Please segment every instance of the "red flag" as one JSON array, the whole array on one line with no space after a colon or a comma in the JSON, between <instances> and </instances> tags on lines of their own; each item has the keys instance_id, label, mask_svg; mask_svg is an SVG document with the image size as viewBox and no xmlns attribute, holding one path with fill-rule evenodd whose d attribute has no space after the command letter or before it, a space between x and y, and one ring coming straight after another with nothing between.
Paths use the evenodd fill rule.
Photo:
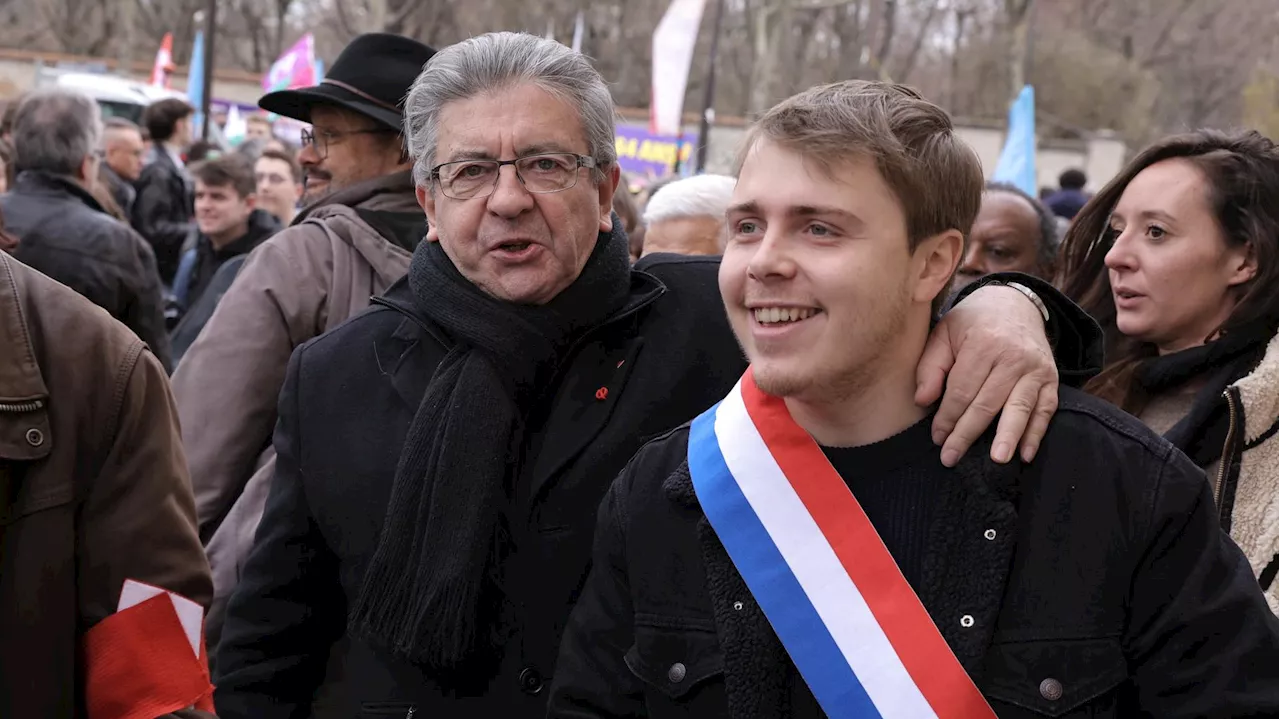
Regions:
<instances>
[{"instance_id":1,"label":"red flag","mask_svg":"<svg viewBox=\"0 0 1280 719\"><path fill-rule=\"evenodd\" d=\"M154 86L168 88L170 84L170 75L175 69L172 60L172 50L173 42L172 33L166 33L156 56L150 80L150 84Z\"/></svg>"}]
</instances>

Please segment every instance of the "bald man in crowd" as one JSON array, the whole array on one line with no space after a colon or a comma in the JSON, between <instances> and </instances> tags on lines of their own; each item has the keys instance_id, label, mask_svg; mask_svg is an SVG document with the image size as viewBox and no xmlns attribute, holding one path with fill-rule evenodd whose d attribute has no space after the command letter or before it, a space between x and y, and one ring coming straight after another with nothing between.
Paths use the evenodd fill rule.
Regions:
<instances>
[{"instance_id":1,"label":"bald man in crowd","mask_svg":"<svg viewBox=\"0 0 1280 719\"><path fill-rule=\"evenodd\" d=\"M99 169L99 180L123 215L126 222L131 215L136 193L133 184L139 177L143 168L144 146L141 130L138 125L124 118L109 118L104 121L103 147L104 157Z\"/></svg>"},{"instance_id":2,"label":"bald man in crowd","mask_svg":"<svg viewBox=\"0 0 1280 719\"><path fill-rule=\"evenodd\" d=\"M671 253L687 255L721 255L725 245L725 216L735 185L735 180L728 176L705 174L679 180L663 186L649 199L644 211L645 232L642 256L657 253Z\"/></svg>"},{"instance_id":3,"label":"bald man in crowd","mask_svg":"<svg viewBox=\"0 0 1280 719\"><path fill-rule=\"evenodd\" d=\"M1000 272L1021 272L1052 282L1059 239L1059 230L1056 218L1046 205L1012 185L1001 183L989 183L986 187L980 208L969 235L964 256L953 281L953 289L959 289L989 274Z\"/></svg>"}]
</instances>

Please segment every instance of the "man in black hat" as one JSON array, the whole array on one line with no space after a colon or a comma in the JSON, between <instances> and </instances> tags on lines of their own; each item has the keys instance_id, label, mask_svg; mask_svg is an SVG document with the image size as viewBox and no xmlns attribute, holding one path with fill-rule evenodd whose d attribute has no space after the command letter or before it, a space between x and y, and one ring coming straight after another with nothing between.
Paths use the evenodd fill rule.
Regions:
<instances>
[{"instance_id":1,"label":"man in black hat","mask_svg":"<svg viewBox=\"0 0 1280 719\"><path fill-rule=\"evenodd\" d=\"M269 443L276 418L276 401L292 349L365 308L371 296L380 294L407 271L413 248L426 232L425 218L417 202L410 161L403 150L401 101L435 50L413 40L385 33L359 36L343 50L319 86L269 93L258 102L264 110L310 123L299 158L306 172L306 206L288 227L250 253L214 315L183 358L172 380L196 495L200 530L215 573L215 597L208 621L210 650L216 647L223 611L254 535L275 461Z\"/></svg>"}]
</instances>

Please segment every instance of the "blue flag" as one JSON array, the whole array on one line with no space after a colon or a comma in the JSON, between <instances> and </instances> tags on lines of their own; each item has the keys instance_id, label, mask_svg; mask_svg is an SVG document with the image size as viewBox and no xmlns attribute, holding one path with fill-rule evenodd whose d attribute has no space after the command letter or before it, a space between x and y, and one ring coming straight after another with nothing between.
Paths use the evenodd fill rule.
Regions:
<instances>
[{"instance_id":1,"label":"blue flag","mask_svg":"<svg viewBox=\"0 0 1280 719\"><path fill-rule=\"evenodd\" d=\"M1012 184L1033 197L1037 197L1035 110L1034 91L1032 85L1025 85L1010 109L1006 139L997 165L992 177L994 181Z\"/></svg>"},{"instance_id":2,"label":"blue flag","mask_svg":"<svg viewBox=\"0 0 1280 719\"><path fill-rule=\"evenodd\" d=\"M188 76L187 89L188 102L196 109L193 118L193 133L200 133L203 128L203 115L201 111L203 107L204 77L204 69L205 57L203 31L197 31L193 44Z\"/></svg>"}]
</instances>

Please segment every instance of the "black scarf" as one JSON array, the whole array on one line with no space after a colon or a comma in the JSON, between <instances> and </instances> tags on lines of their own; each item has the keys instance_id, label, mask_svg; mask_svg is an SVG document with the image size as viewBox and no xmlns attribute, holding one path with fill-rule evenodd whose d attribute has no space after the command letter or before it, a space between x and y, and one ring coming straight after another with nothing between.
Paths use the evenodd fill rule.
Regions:
<instances>
[{"instance_id":1,"label":"black scarf","mask_svg":"<svg viewBox=\"0 0 1280 719\"><path fill-rule=\"evenodd\" d=\"M1153 397L1173 390L1195 379L1205 378L1205 383L1198 392L1187 415L1165 433L1165 437L1200 466L1207 466L1221 456L1229 428L1229 411L1223 398L1226 388L1246 375L1257 365L1274 330L1240 328L1206 344L1146 360L1138 367L1134 379L1147 395Z\"/></svg>"},{"instance_id":2,"label":"black scarf","mask_svg":"<svg viewBox=\"0 0 1280 719\"><path fill-rule=\"evenodd\" d=\"M501 565L509 543L506 514L518 469L524 422L574 340L621 308L629 296L630 272L627 237L615 215L612 233L601 233L581 275L549 303L539 306L511 304L487 295L459 273L437 242L420 242L407 276L417 310L445 330L456 342L437 367L411 423L397 467L382 531L348 621L353 633L442 677L461 677L491 663L501 642L499 626L503 603Z\"/></svg>"}]
</instances>

